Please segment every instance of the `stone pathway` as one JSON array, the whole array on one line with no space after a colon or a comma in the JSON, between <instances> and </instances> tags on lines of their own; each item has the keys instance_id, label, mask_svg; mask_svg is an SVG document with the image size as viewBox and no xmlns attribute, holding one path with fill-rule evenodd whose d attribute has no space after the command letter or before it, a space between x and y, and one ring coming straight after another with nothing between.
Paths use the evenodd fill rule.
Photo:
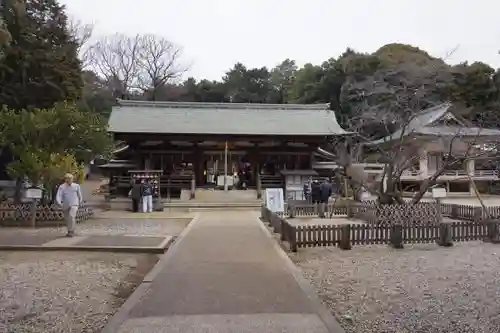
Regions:
<instances>
[{"instance_id":1,"label":"stone pathway","mask_svg":"<svg viewBox=\"0 0 500 333\"><path fill-rule=\"evenodd\" d=\"M161 261L155 273L142 284L122 309L109 323L103 332L166 332L173 333L188 332L197 333L262 332L301 332L316 333L341 332L333 329L319 309L313 292L307 292L294 273L286 256L278 248L259 220L257 212L243 211L227 211L223 212L202 212L192 223Z\"/></svg>"},{"instance_id":2,"label":"stone pathway","mask_svg":"<svg viewBox=\"0 0 500 333\"><path fill-rule=\"evenodd\" d=\"M72 238L65 237L66 227L26 228L0 228L0 250L79 250L141 252L163 253L175 237L179 235L192 219L190 218L151 218L146 215L130 213L131 218L100 218L83 222L77 225L77 236Z\"/></svg>"},{"instance_id":3,"label":"stone pathway","mask_svg":"<svg viewBox=\"0 0 500 333\"><path fill-rule=\"evenodd\" d=\"M38 250L43 251L56 250L65 251L69 250L90 251L129 252L163 253L173 240L173 236L152 236L130 235L79 235L70 238L53 233L41 233L35 234L22 231L18 231L0 230L0 250Z\"/></svg>"}]
</instances>

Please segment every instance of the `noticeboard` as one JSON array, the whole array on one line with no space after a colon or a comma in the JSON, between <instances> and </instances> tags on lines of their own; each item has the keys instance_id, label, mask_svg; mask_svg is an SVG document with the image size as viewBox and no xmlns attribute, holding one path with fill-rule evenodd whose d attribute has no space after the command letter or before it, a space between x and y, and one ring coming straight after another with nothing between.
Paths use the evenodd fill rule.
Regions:
<instances>
[{"instance_id":1,"label":"noticeboard","mask_svg":"<svg viewBox=\"0 0 500 333\"><path fill-rule=\"evenodd\" d=\"M275 212L284 212L284 200L283 189L281 188L267 188L265 194L266 192L266 206L270 211Z\"/></svg>"},{"instance_id":2,"label":"noticeboard","mask_svg":"<svg viewBox=\"0 0 500 333\"><path fill-rule=\"evenodd\" d=\"M29 188L25 190L25 198L32 199L41 199L43 194L41 189L37 188Z\"/></svg>"},{"instance_id":3,"label":"noticeboard","mask_svg":"<svg viewBox=\"0 0 500 333\"><path fill-rule=\"evenodd\" d=\"M446 189L444 188L433 188L432 190L432 194L433 198L445 198L447 195Z\"/></svg>"}]
</instances>

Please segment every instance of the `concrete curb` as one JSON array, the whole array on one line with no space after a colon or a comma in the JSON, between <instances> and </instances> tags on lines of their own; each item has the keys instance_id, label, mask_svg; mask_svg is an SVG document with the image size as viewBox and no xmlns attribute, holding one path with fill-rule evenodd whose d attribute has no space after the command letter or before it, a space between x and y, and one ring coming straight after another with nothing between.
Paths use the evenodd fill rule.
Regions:
<instances>
[{"instance_id":1,"label":"concrete curb","mask_svg":"<svg viewBox=\"0 0 500 333\"><path fill-rule=\"evenodd\" d=\"M170 238L163 242L160 246L152 247L137 247L115 246L104 247L96 246L43 246L21 245L0 245L0 251L65 251L98 252L108 252L131 253L153 253L160 254L164 253L174 238Z\"/></svg>"},{"instance_id":2,"label":"concrete curb","mask_svg":"<svg viewBox=\"0 0 500 333\"><path fill-rule=\"evenodd\" d=\"M256 216L259 226L266 235L268 239L272 244L274 248L283 260L285 264L292 274L294 278L309 300L313 308L324 324L330 333L345 333L344 329L340 325L336 319L322 303L313 287L303 276L301 270L297 267L286 253L284 249L279 245L277 241L273 236L271 232L263 223L258 216Z\"/></svg>"},{"instance_id":3,"label":"concrete curb","mask_svg":"<svg viewBox=\"0 0 500 333\"><path fill-rule=\"evenodd\" d=\"M129 297L126 301L110 319L101 331L101 333L116 333L124 322L128 319L128 315L135 305L137 305L148 292L151 284L156 277L170 260L177 250L181 242L190 231L198 220L199 220L200 214L196 214L195 216L188 225L175 240L168 250L145 277L142 282Z\"/></svg>"},{"instance_id":4,"label":"concrete curb","mask_svg":"<svg viewBox=\"0 0 500 333\"><path fill-rule=\"evenodd\" d=\"M195 217L183 216L177 216L179 217L173 216L167 216L169 217L161 216L109 216L111 217L103 216L96 216L98 217L93 217L92 220L111 220L115 219L126 220L175 220L191 220ZM63 223L61 226L65 226Z\"/></svg>"}]
</instances>

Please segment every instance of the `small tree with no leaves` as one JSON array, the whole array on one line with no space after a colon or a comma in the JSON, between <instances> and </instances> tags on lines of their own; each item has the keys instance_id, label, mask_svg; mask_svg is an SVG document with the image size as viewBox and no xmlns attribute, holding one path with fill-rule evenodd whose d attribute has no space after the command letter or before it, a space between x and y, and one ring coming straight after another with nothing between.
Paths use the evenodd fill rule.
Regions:
<instances>
[{"instance_id":1,"label":"small tree with no leaves","mask_svg":"<svg viewBox=\"0 0 500 333\"><path fill-rule=\"evenodd\" d=\"M398 130L385 138L377 140L358 134L355 138L334 143L339 152L339 164L343 167L355 194L355 198L359 200L359 192L363 189L376 196L380 204L404 203L403 193L407 189L399 187L405 174L411 174L417 177L421 175L422 169L417 171L422 147L428 144L436 145L444 157L438 166L424 177L419 178L419 184L411 199L411 203L418 203L429 189L438 183L440 177L447 173L455 170L464 162L481 158L497 158L497 149L491 149L500 136L498 130L483 128L476 126L470 127L461 120L458 124L455 118L443 118L437 127L432 127L432 118L426 125L431 127L417 127L417 123L428 115L445 114L451 106L443 104L435 110L416 112L412 110L411 115L397 121L400 125ZM366 172L356 163L377 163L384 166L376 182L369 182ZM463 180L469 180L469 175L462 175ZM378 119L384 126L384 119ZM395 121L392 117L390 123ZM371 123L376 119L370 119Z\"/></svg>"}]
</instances>

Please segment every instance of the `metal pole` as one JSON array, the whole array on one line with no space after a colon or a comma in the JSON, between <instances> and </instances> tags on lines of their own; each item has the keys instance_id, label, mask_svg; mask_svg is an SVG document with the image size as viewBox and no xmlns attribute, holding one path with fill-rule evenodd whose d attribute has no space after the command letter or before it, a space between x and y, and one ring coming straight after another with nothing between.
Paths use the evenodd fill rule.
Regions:
<instances>
[{"instance_id":1,"label":"metal pole","mask_svg":"<svg viewBox=\"0 0 500 333\"><path fill-rule=\"evenodd\" d=\"M228 174L228 144L226 140L225 142L225 146L224 163L224 191L228 191L227 172Z\"/></svg>"}]
</instances>

